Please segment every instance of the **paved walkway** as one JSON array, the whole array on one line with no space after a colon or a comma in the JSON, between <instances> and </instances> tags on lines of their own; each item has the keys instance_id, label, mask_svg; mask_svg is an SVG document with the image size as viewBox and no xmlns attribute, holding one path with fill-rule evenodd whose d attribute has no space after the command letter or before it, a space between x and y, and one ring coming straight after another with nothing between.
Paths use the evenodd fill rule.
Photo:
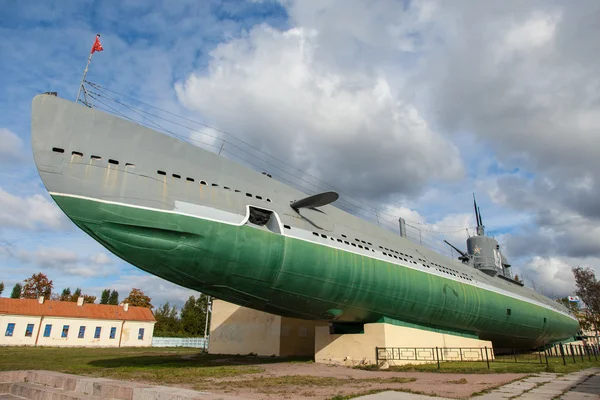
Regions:
<instances>
[{"instance_id":1,"label":"paved walkway","mask_svg":"<svg viewBox=\"0 0 600 400\"><path fill-rule=\"evenodd\" d=\"M552 399L567 400L600 399L600 368L593 368L561 376L554 373L540 373L528 378L505 385L485 394L472 398L478 400L548 400ZM451 400L442 398L398 392L382 392L375 394L361 397L357 399L368 400Z\"/></svg>"}]
</instances>

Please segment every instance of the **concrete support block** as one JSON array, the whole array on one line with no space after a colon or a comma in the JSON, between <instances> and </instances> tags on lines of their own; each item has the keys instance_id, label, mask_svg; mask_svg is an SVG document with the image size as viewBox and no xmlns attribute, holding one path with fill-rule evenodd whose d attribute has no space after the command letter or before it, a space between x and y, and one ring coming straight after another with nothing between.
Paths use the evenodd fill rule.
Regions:
<instances>
[{"instance_id":1,"label":"concrete support block","mask_svg":"<svg viewBox=\"0 0 600 400\"><path fill-rule=\"evenodd\" d=\"M312 356L314 352L315 327L325 325L327 323L292 318L282 317L232 304L221 300L214 300L212 307L209 348L209 354L238 354L242 355L253 354L260 356Z\"/></svg>"},{"instance_id":2,"label":"concrete support block","mask_svg":"<svg viewBox=\"0 0 600 400\"><path fill-rule=\"evenodd\" d=\"M330 334L328 326L316 327L315 332L315 362L345 365L376 364L376 347L391 347L408 348L403 351L402 358L414 358L410 360L387 360L387 365L398 365L428 363L436 362L438 356L442 359L456 359L460 361L460 354L457 348L474 348L468 353L463 352L463 356L485 361L485 349L483 353L477 349L488 348L488 357L493 358L491 342L467 337L384 323L372 323L364 325L364 333L350 334ZM435 347L447 349L436 354ZM417 361L414 357L415 350L418 354Z\"/></svg>"}]
</instances>

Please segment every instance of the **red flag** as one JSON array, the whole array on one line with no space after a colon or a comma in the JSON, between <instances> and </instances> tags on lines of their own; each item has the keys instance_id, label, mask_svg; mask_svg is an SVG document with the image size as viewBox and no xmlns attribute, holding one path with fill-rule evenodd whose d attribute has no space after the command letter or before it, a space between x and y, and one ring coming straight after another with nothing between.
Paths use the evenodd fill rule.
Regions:
<instances>
[{"instance_id":1,"label":"red flag","mask_svg":"<svg viewBox=\"0 0 600 400\"><path fill-rule=\"evenodd\" d=\"M92 54L97 51L103 51L103 48L99 40L100 35L98 34L96 37L95 42L91 50L91 54Z\"/></svg>"}]
</instances>

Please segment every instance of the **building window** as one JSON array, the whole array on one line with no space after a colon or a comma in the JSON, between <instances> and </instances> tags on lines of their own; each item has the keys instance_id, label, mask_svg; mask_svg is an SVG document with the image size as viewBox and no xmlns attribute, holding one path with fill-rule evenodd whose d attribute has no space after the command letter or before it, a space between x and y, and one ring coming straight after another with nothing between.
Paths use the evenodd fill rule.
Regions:
<instances>
[{"instance_id":1,"label":"building window","mask_svg":"<svg viewBox=\"0 0 600 400\"><path fill-rule=\"evenodd\" d=\"M85 332L85 326L80 326L78 337L79 338L84 338Z\"/></svg>"},{"instance_id":2,"label":"building window","mask_svg":"<svg viewBox=\"0 0 600 400\"><path fill-rule=\"evenodd\" d=\"M101 327L96 327L94 337L95 338L97 339L100 338L101 331Z\"/></svg>"},{"instance_id":3,"label":"building window","mask_svg":"<svg viewBox=\"0 0 600 400\"><path fill-rule=\"evenodd\" d=\"M42 336L46 337L50 337L52 326L51 324L48 324L45 326L44 335Z\"/></svg>"},{"instance_id":4,"label":"building window","mask_svg":"<svg viewBox=\"0 0 600 400\"><path fill-rule=\"evenodd\" d=\"M7 326L6 333L5 331L5 336L13 336L14 326L15 328L15 323L9 323Z\"/></svg>"},{"instance_id":5,"label":"building window","mask_svg":"<svg viewBox=\"0 0 600 400\"><path fill-rule=\"evenodd\" d=\"M111 327L110 334L110 339L115 339L116 333L116 327Z\"/></svg>"},{"instance_id":6,"label":"building window","mask_svg":"<svg viewBox=\"0 0 600 400\"><path fill-rule=\"evenodd\" d=\"M138 336L138 340L143 340L144 334L144 330L146 329L142 328L139 328Z\"/></svg>"},{"instance_id":7,"label":"building window","mask_svg":"<svg viewBox=\"0 0 600 400\"><path fill-rule=\"evenodd\" d=\"M506 315L509 316L511 315L511 309L507 309L506 311Z\"/></svg>"},{"instance_id":8,"label":"building window","mask_svg":"<svg viewBox=\"0 0 600 400\"><path fill-rule=\"evenodd\" d=\"M64 325L62 331L61 336L62 338L66 338L68 337L69 325Z\"/></svg>"},{"instance_id":9,"label":"building window","mask_svg":"<svg viewBox=\"0 0 600 400\"><path fill-rule=\"evenodd\" d=\"M35 324L27 324L26 330L25 332L25 336L27 337L31 337L33 333L34 325Z\"/></svg>"}]
</instances>

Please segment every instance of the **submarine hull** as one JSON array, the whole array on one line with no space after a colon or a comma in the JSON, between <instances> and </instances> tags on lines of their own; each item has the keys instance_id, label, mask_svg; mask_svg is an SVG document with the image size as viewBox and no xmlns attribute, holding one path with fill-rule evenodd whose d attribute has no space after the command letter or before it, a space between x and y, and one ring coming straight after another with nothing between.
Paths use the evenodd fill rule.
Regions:
<instances>
[{"instance_id":1,"label":"submarine hull","mask_svg":"<svg viewBox=\"0 0 600 400\"><path fill-rule=\"evenodd\" d=\"M426 249L329 205L320 208L320 212L294 210L289 205L307 195L291 187L213 153L120 118L48 95L34 97L32 116L32 143L35 162L41 177L54 201L76 225L113 253L134 266L174 283L240 305L282 316L347 323L387 322L490 340L497 346L537 347L574 336L578 329L577 321L552 301L530 290L491 277ZM252 215L257 210L271 217L266 224L258 221Z\"/></svg>"}]
</instances>

